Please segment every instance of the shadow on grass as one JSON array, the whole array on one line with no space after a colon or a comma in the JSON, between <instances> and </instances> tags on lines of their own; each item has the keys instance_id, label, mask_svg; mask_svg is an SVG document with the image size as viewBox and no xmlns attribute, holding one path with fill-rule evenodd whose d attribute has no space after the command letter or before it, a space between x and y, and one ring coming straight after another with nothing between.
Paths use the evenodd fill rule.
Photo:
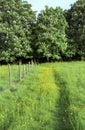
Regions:
<instances>
[{"instance_id":1,"label":"shadow on grass","mask_svg":"<svg viewBox=\"0 0 85 130\"><path fill-rule=\"evenodd\" d=\"M66 81L64 81L63 76L56 72L54 72L55 81L58 86L60 87L59 90L59 99L56 105L56 112L54 114L56 120L57 118L57 120L54 125L54 130L83 130L82 125L78 117L78 113L74 112L70 110L70 101L69 94L70 96Z\"/></svg>"}]
</instances>

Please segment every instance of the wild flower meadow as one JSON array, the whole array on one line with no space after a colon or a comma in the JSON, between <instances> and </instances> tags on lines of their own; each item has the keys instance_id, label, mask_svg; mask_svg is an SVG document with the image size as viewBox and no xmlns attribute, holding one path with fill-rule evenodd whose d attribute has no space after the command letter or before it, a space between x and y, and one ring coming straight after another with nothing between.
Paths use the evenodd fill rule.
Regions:
<instances>
[{"instance_id":1,"label":"wild flower meadow","mask_svg":"<svg viewBox=\"0 0 85 130\"><path fill-rule=\"evenodd\" d=\"M14 81L12 85L13 86L9 86L7 79L8 69L7 71L7 66L0 66L0 119L0 130L84 130L85 128L85 79L84 81L85 73L85 62L57 62L55 63L48 63L36 65L35 64L28 73L29 74L25 75L24 79L19 82L15 82L17 75L17 66L14 66L14 71L12 74L12 81Z\"/></svg>"}]
</instances>

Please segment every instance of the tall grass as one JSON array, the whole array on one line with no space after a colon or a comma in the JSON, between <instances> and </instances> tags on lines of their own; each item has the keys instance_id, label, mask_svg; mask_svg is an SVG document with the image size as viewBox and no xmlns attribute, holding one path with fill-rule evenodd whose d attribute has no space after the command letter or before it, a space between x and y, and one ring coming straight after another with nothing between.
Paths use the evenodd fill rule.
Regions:
<instances>
[{"instance_id":1,"label":"tall grass","mask_svg":"<svg viewBox=\"0 0 85 130\"><path fill-rule=\"evenodd\" d=\"M28 74L32 67L31 63L30 65L28 64L23 64L21 65L0 65L0 91L4 91L4 90L12 88L14 85L15 87L17 83L24 78L25 75Z\"/></svg>"},{"instance_id":2,"label":"tall grass","mask_svg":"<svg viewBox=\"0 0 85 130\"><path fill-rule=\"evenodd\" d=\"M50 64L50 68L51 66L55 71L54 70L56 83L57 84L60 86L60 102L59 100L60 105L59 107L63 114L61 115L60 113L59 112L60 118L60 120L61 120L63 116L62 115L65 115L64 116L64 122L62 121L59 122L61 122L61 126L63 126L60 128L64 130L64 126L65 126L65 130L67 129L68 130L68 125L70 125L69 128L69 130L71 129L72 130L84 130L85 128L85 79L84 81L85 77L85 62L74 62L64 63L65 62L61 63ZM44 66L49 66L49 64L43 64L43 66L46 65ZM66 111L65 108L65 107L67 107ZM65 124L65 120L66 122L66 127ZM67 105L64 104L66 103ZM66 113L67 110L67 114ZM67 115L67 117L65 116ZM57 71L58 70L60 71Z\"/></svg>"},{"instance_id":3,"label":"tall grass","mask_svg":"<svg viewBox=\"0 0 85 130\"><path fill-rule=\"evenodd\" d=\"M34 67L31 71L28 76L26 76L24 80L20 82L17 86L17 90L15 91L13 91L7 90L1 93L1 100L2 98L0 105L0 121L1 119L0 125L0 129L3 130L8 130L6 129L13 130L32 130L30 129L39 130L48 130L48 129L52 130L57 121L56 116L54 121L52 118L54 118L54 112L53 114L54 109L56 112L55 103L57 101L58 93L58 88L55 83L55 81L53 77L52 69L46 68L47 67L42 67L38 66L40 67Z\"/></svg>"},{"instance_id":4,"label":"tall grass","mask_svg":"<svg viewBox=\"0 0 85 130\"><path fill-rule=\"evenodd\" d=\"M10 89L8 84L7 83L5 75L6 75L6 71L4 72L3 73L2 82L0 82L0 85L4 87L4 91L0 91L0 130L84 130L85 128L85 83L84 79L85 75L85 62L72 62L66 63L62 62L60 63L51 63L43 64L36 66L33 67L28 75L26 75L22 81L17 84L14 83L13 87L17 88L15 89ZM17 72L16 66L15 65L14 73L15 73L13 78L16 79L15 76ZM5 70L6 66L2 66L1 70Z\"/></svg>"}]
</instances>

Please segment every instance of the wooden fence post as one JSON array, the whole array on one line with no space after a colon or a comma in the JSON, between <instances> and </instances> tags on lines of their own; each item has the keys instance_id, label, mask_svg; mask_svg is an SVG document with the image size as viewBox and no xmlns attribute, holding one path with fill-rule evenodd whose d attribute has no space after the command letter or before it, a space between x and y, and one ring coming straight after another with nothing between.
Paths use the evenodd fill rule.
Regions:
<instances>
[{"instance_id":1,"label":"wooden fence post","mask_svg":"<svg viewBox=\"0 0 85 130\"><path fill-rule=\"evenodd\" d=\"M27 70L26 65L25 63L25 74L27 74Z\"/></svg>"},{"instance_id":2,"label":"wooden fence post","mask_svg":"<svg viewBox=\"0 0 85 130\"><path fill-rule=\"evenodd\" d=\"M19 81L21 81L21 61L19 61Z\"/></svg>"},{"instance_id":3,"label":"wooden fence post","mask_svg":"<svg viewBox=\"0 0 85 130\"><path fill-rule=\"evenodd\" d=\"M24 63L23 65L23 79L25 75L24 68Z\"/></svg>"},{"instance_id":4,"label":"wooden fence post","mask_svg":"<svg viewBox=\"0 0 85 130\"><path fill-rule=\"evenodd\" d=\"M33 68L34 63L32 59L31 61L31 65Z\"/></svg>"},{"instance_id":5,"label":"wooden fence post","mask_svg":"<svg viewBox=\"0 0 85 130\"><path fill-rule=\"evenodd\" d=\"M30 64L31 64L29 60L28 67L28 71L30 71Z\"/></svg>"},{"instance_id":6,"label":"wooden fence post","mask_svg":"<svg viewBox=\"0 0 85 130\"><path fill-rule=\"evenodd\" d=\"M28 72L28 64L26 64L26 75Z\"/></svg>"},{"instance_id":7,"label":"wooden fence post","mask_svg":"<svg viewBox=\"0 0 85 130\"><path fill-rule=\"evenodd\" d=\"M10 87L12 83L11 80L11 68L9 63L8 66L8 71L9 75L8 73L9 77L8 75L9 79L9 83Z\"/></svg>"}]
</instances>

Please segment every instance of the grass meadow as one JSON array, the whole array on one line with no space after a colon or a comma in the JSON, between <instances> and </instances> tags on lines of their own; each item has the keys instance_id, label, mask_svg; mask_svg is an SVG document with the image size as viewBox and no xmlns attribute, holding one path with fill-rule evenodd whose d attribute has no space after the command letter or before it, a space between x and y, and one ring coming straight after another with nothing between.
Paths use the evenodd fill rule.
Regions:
<instances>
[{"instance_id":1,"label":"grass meadow","mask_svg":"<svg viewBox=\"0 0 85 130\"><path fill-rule=\"evenodd\" d=\"M19 83L18 80L18 66L16 65L12 65L11 74L11 80L12 82L10 86L9 84L8 71L8 67L6 66L0 66L0 130L85 130L85 77L85 62L81 61L82 62L62 62L48 63L36 65L33 66L24 77Z\"/></svg>"}]
</instances>

